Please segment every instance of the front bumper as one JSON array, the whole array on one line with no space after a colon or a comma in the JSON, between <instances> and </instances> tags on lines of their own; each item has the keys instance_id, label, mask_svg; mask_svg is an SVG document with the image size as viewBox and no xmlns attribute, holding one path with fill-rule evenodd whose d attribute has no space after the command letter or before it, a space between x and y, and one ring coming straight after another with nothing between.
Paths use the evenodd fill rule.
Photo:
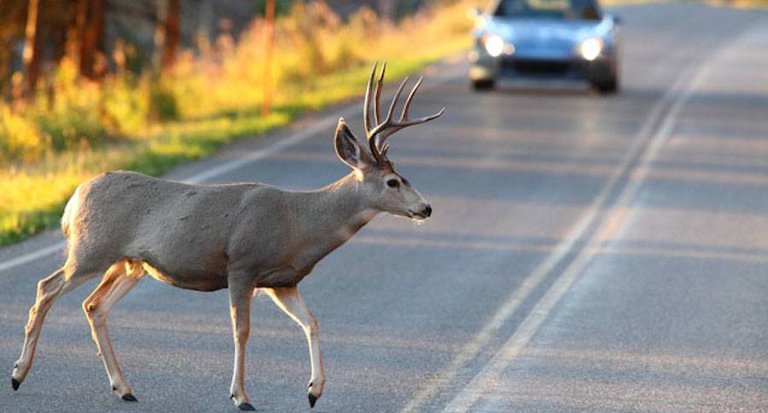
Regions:
<instances>
[{"instance_id":1,"label":"front bumper","mask_svg":"<svg viewBox=\"0 0 768 413\"><path fill-rule=\"evenodd\" d=\"M470 62L469 77L471 81L493 81L501 78L516 79L558 79L587 81L593 83L603 82L616 77L617 68L616 61L610 56L601 56L590 62L578 56L561 59L544 58L513 55L504 55L497 57L493 57L481 51L473 50L469 57Z\"/></svg>"}]
</instances>

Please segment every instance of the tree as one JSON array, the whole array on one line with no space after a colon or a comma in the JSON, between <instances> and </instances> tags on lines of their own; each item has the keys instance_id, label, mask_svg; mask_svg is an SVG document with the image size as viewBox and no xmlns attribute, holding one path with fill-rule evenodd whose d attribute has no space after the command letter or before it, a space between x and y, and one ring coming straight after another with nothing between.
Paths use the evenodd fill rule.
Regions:
<instances>
[{"instance_id":1,"label":"tree","mask_svg":"<svg viewBox=\"0 0 768 413\"><path fill-rule=\"evenodd\" d=\"M80 75L89 79L96 79L103 75L104 68L99 59L103 58L104 52L103 38L105 9L104 4L104 0L76 0L74 22L70 35L70 40L78 61Z\"/></svg>"},{"instance_id":2,"label":"tree","mask_svg":"<svg viewBox=\"0 0 768 413\"><path fill-rule=\"evenodd\" d=\"M181 34L180 25L180 15L181 9L180 0L167 0L165 15L162 24L162 50L160 60L161 70L166 73L171 71L176 61L176 54L179 46Z\"/></svg>"},{"instance_id":3,"label":"tree","mask_svg":"<svg viewBox=\"0 0 768 413\"><path fill-rule=\"evenodd\" d=\"M12 47L19 39L23 39L26 22L26 16L28 9L28 5L26 1L11 0L0 0L0 91L7 96L8 88L11 82L14 54L14 48Z\"/></svg>"},{"instance_id":4,"label":"tree","mask_svg":"<svg viewBox=\"0 0 768 413\"><path fill-rule=\"evenodd\" d=\"M23 69L22 74L24 78L23 83L23 94L28 95L34 91L39 73L40 50L38 37L38 24L39 0L29 0L28 4L25 31L25 39L23 53Z\"/></svg>"}]
</instances>

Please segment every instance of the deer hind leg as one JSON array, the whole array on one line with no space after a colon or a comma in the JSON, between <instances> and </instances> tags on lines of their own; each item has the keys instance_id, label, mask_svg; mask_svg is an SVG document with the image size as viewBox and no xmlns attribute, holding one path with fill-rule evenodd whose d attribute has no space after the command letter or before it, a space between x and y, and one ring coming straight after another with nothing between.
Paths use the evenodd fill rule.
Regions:
<instances>
[{"instance_id":1,"label":"deer hind leg","mask_svg":"<svg viewBox=\"0 0 768 413\"><path fill-rule=\"evenodd\" d=\"M137 401L118 364L109 336L106 322L108 313L115 303L127 294L138 282L144 275L141 265L137 265L131 261L125 260L112 265L106 273L101 282L91 294L83 303L83 308L91 328L92 337L96 344L110 381L112 391L124 400L129 401Z\"/></svg>"},{"instance_id":2,"label":"deer hind leg","mask_svg":"<svg viewBox=\"0 0 768 413\"><path fill-rule=\"evenodd\" d=\"M26 377L31 368L35 354L37 344L46 315L57 298L61 297L95 275L88 273L77 273L67 276L65 267L62 267L38 283L37 292L35 303L29 310L29 318L25 328L25 337L20 357L14 365L12 373L12 388L17 390Z\"/></svg>"},{"instance_id":3,"label":"deer hind leg","mask_svg":"<svg viewBox=\"0 0 768 413\"><path fill-rule=\"evenodd\" d=\"M271 297L275 304L297 323L301 326L307 338L310 355L311 365L311 378L308 387L308 396L310 407L314 407L317 400L321 397L325 382L325 377L318 339L319 331L316 319L305 303L297 287L291 287L287 288L277 288L263 289Z\"/></svg>"}]
</instances>

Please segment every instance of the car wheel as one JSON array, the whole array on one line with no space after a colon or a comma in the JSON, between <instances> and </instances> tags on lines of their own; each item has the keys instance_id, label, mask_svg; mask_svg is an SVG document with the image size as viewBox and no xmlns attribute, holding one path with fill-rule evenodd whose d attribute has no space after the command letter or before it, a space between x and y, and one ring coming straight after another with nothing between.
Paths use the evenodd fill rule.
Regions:
<instances>
[{"instance_id":1,"label":"car wheel","mask_svg":"<svg viewBox=\"0 0 768 413\"><path fill-rule=\"evenodd\" d=\"M604 95L617 93L619 89L619 81L617 77L613 77L603 81L593 83L592 87L600 93Z\"/></svg>"},{"instance_id":2,"label":"car wheel","mask_svg":"<svg viewBox=\"0 0 768 413\"><path fill-rule=\"evenodd\" d=\"M476 80L472 81L472 86L473 90L478 91L488 91L493 89L495 85L495 81L492 79L483 79L481 80Z\"/></svg>"}]
</instances>

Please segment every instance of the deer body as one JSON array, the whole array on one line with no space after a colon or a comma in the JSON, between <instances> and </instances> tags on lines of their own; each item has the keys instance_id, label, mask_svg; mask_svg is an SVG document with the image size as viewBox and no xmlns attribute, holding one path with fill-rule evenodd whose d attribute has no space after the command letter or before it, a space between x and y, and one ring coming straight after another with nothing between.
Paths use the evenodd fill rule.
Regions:
<instances>
[{"instance_id":1,"label":"deer body","mask_svg":"<svg viewBox=\"0 0 768 413\"><path fill-rule=\"evenodd\" d=\"M240 410L253 410L244 387L245 350L249 335L252 296L262 290L287 314L302 327L308 340L311 368L308 397L311 407L322 394L325 380L318 341L318 326L314 316L304 302L296 285L310 273L317 262L344 243L379 212L420 220L431 216L431 206L394 168L386 156L388 146L383 142L395 131L439 117L441 113L414 120L407 119L408 108L421 81L415 86L404 104L399 122L391 118L405 81L400 85L384 121L380 120L379 101L384 69L373 89L374 65L365 98L364 121L368 142L368 149L356 138L341 118L335 133L335 150L340 160L351 168L352 172L326 187L313 191L290 191L258 183L214 185L194 185L154 178L132 172L114 172L102 174L79 186L66 206L61 226L67 239L67 258L64 265L39 283L35 304L31 307L21 354L12 371L12 387L17 390L31 369L37 343L46 314L56 299L94 277L103 276L101 282L82 305L114 392L125 401L137 401L118 364L108 335L106 322L108 311L146 275L180 288L202 291L228 289L235 353L230 395Z\"/></svg>"},{"instance_id":2,"label":"deer body","mask_svg":"<svg viewBox=\"0 0 768 413\"><path fill-rule=\"evenodd\" d=\"M193 185L159 179L132 172L111 172L103 174L80 186L69 202L63 218L63 226L78 246L72 259L105 269L124 258L139 262L148 273L160 281L182 288L203 291L212 291L228 287L227 277L230 267L250 274L254 288L279 287L293 287L310 272L317 262L344 242L375 216L377 211L368 205L353 173L318 191L296 192L260 184ZM109 205L113 208L92 208L91 205Z\"/></svg>"}]
</instances>

